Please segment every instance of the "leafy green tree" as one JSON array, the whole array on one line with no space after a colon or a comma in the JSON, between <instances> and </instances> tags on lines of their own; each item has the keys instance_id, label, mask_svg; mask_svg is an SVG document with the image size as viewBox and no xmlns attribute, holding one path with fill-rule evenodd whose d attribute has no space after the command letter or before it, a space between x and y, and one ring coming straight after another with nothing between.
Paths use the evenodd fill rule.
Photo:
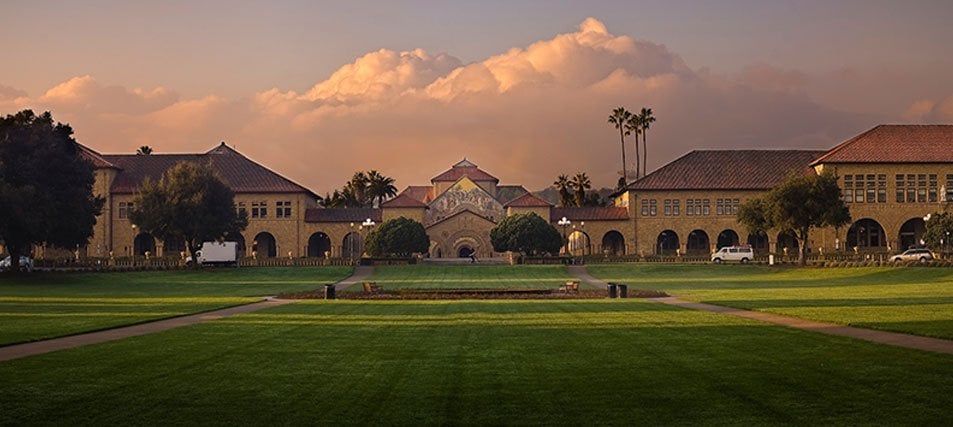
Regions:
<instances>
[{"instance_id":1,"label":"leafy green tree","mask_svg":"<svg viewBox=\"0 0 953 427\"><path fill-rule=\"evenodd\" d=\"M93 227L102 208L103 199L94 196L92 190L95 181L93 165L81 156L79 145L72 137L73 132L70 126L54 122L49 111L37 116L31 109L0 118L0 237L11 256L13 271L18 271L20 256L29 254L32 244L44 244L61 247L72 247L85 244L93 233Z\"/></svg>"},{"instance_id":2,"label":"leafy green tree","mask_svg":"<svg viewBox=\"0 0 953 427\"><path fill-rule=\"evenodd\" d=\"M586 206L586 191L591 189L591 181L585 172L578 172L573 178L571 183L574 190L574 198L576 206Z\"/></svg>"},{"instance_id":3,"label":"leafy green tree","mask_svg":"<svg viewBox=\"0 0 953 427\"><path fill-rule=\"evenodd\" d=\"M381 174L377 170L372 170L367 173L368 184L367 191L370 199L377 199L377 205L379 206L387 199L397 195L397 190L394 178L388 177Z\"/></svg>"},{"instance_id":4,"label":"leafy green tree","mask_svg":"<svg viewBox=\"0 0 953 427\"><path fill-rule=\"evenodd\" d=\"M553 184L553 187L557 190L559 198L559 207L571 207L573 204L573 195L571 191L572 184L568 175L561 174Z\"/></svg>"},{"instance_id":5,"label":"leafy green tree","mask_svg":"<svg viewBox=\"0 0 953 427\"><path fill-rule=\"evenodd\" d=\"M429 252L430 241L423 225L416 221L403 217L399 217L382 223L368 235L366 249L369 254L376 257L387 256L409 257L416 253L422 254Z\"/></svg>"},{"instance_id":6,"label":"leafy green tree","mask_svg":"<svg viewBox=\"0 0 953 427\"><path fill-rule=\"evenodd\" d=\"M164 240L184 241L193 260L197 259L196 253L205 241L227 239L240 233L248 224L247 215L238 213L234 203L234 194L215 174L210 165L185 162L181 162L166 171L158 181L146 180L142 185L134 200L135 208L130 214L131 221L144 231Z\"/></svg>"},{"instance_id":7,"label":"leafy green tree","mask_svg":"<svg viewBox=\"0 0 953 427\"><path fill-rule=\"evenodd\" d=\"M535 213L517 214L506 217L490 231L491 242L495 251L500 252L511 251L530 255L557 254L562 244L562 237L555 227Z\"/></svg>"},{"instance_id":8,"label":"leafy green tree","mask_svg":"<svg viewBox=\"0 0 953 427\"><path fill-rule=\"evenodd\" d=\"M631 112L620 106L612 111L612 113L608 118L608 123L613 125L617 129L619 130L621 147L622 147L622 184L619 188L624 188L627 183L627 174L625 153L624 144L625 146L624 137L631 134L631 130L627 124L632 116Z\"/></svg>"},{"instance_id":9,"label":"leafy green tree","mask_svg":"<svg viewBox=\"0 0 953 427\"><path fill-rule=\"evenodd\" d=\"M953 213L946 212L942 213L934 213L929 215L926 224L925 232L922 239L927 246L937 251L945 251L945 249L951 247L951 243L950 238L953 237Z\"/></svg>"},{"instance_id":10,"label":"leafy green tree","mask_svg":"<svg viewBox=\"0 0 953 427\"><path fill-rule=\"evenodd\" d=\"M769 228L792 232L799 244L799 264L806 265L806 244L809 240L809 232L812 227L841 227L851 222L848 208L841 199L841 192L835 176L829 173L817 174L807 174L795 173L788 176L785 180L762 197L749 200L742 205L739 210L738 219L751 233L766 232Z\"/></svg>"}]
</instances>

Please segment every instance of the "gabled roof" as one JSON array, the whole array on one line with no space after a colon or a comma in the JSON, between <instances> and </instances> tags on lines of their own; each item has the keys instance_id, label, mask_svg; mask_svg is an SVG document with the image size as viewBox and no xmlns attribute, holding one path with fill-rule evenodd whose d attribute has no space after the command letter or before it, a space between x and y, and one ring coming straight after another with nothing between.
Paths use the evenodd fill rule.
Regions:
<instances>
[{"instance_id":1,"label":"gabled roof","mask_svg":"<svg viewBox=\"0 0 953 427\"><path fill-rule=\"evenodd\" d=\"M222 181L235 193L307 193L313 197L318 198L312 191L249 159L224 143L205 153L199 154L103 155L104 160L122 169L113 182L111 192L123 194L134 193L141 185L146 178L157 180L169 169L180 162L209 163Z\"/></svg>"},{"instance_id":2,"label":"gabled roof","mask_svg":"<svg viewBox=\"0 0 953 427\"><path fill-rule=\"evenodd\" d=\"M497 200L504 205L509 202L525 194L530 192L520 185L498 185L497 187L496 196Z\"/></svg>"},{"instance_id":3,"label":"gabled roof","mask_svg":"<svg viewBox=\"0 0 953 427\"><path fill-rule=\"evenodd\" d=\"M475 164L465 159L456 164L448 170L432 178L431 182L457 182L462 176L467 176L474 181L488 181L499 182L498 179L478 168L479 167Z\"/></svg>"},{"instance_id":4,"label":"gabled roof","mask_svg":"<svg viewBox=\"0 0 953 427\"><path fill-rule=\"evenodd\" d=\"M422 203L427 204L434 199L433 192L433 186L408 186L400 195L406 195Z\"/></svg>"},{"instance_id":5,"label":"gabled roof","mask_svg":"<svg viewBox=\"0 0 953 427\"><path fill-rule=\"evenodd\" d=\"M688 153L646 176L628 185L627 190L768 190L780 182L791 172L814 173L809 166L811 161L821 155L823 151L805 150L697 150Z\"/></svg>"},{"instance_id":6,"label":"gabled roof","mask_svg":"<svg viewBox=\"0 0 953 427\"><path fill-rule=\"evenodd\" d=\"M551 210L550 221L553 222L559 221L563 216L572 221L588 221L611 220L628 220L628 213L626 207L570 207L568 208L554 208Z\"/></svg>"},{"instance_id":7,"label":"gabled roof","mask_svg":"<svg viewBox=\"0 0 953 427\"><path fill-rule=\"evenodd\" d=\"M879 125L840 144L813 161L811 165L827 163L953 163L953 125Z\"/></svg>"},{"instance_id":8,"label":"gabled roof","mask_svg":"<svg viewBox=\"0 0 953 427\"><path fill-rule=\"evenodd\" d=\"M426 204L407 195L402 193L396 197L381 204L381 208L427 208L427 204Z\"/></svg>"},{"instance_id":9,"label":"gabled roof","mask_svg":"<svg viewBox=\"0 0 953 427\"><path fill-rule=\"evenodd\" d=\"M553 205L549 202L531 193L527 193L511 201L504 205L504 207L552 207Z\"/></svg>"},{"instance_id":10,"label":"gabled roof","mask_svg":"<svg viewBox=\"0 0 953 427\"><path fill-rule=\"evenodd\" d=\"M432 227L447 221L455 217L466 214L470 214L489 222L495 224L496 222L485 216L473 211L469 210L461 210L438 220L425 226L428 229Z\"/></svg>"},{"instance_id":11,"label":"gabled roof","mask_svg":"<svg viewBox=\"0 0 953 427\"><path fill-rule=\"evenodd\" d=\"M356 224L362 223L368 218L378 223L382 222L382 216L381 209L371 208L308 208L305 213L305 222L313 223L320 222L352 222Z\"/></svg>"},{"instance_id":12,"label":"gabled roof","mask_svg":"<svg viewBox=\"0 0 953 427\"><path fill-rule=\"evenodd\" d=\"M111 168L118 169L118 167L109 162L103 158L101 154L81 144L77 143L80 155L92 163L94 167L98 169L103 168Z\"/></svg>"}]
</instances>

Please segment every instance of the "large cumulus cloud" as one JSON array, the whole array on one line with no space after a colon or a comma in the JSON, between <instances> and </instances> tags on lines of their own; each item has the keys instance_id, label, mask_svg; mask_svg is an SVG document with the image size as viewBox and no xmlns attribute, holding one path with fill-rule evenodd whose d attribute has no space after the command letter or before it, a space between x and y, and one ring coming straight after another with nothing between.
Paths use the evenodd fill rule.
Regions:
<instances>
[{"instance_id":1,"label":"large cumulus cloud","mask_svg":"<svg viewBox=\"0 0 953 427\"><path fill-rule=\"evenodd\" d=\"M806 75L761 64L750 66L737 75L719 75L691 67L663 45L609 32L599 20L587 18L574 31L467 64L448 54L432 54L419 49L399 52L384 49L366 54L303 91L274 88L231 101L211 94L198 99L182 99L169 89L130 89L101 85L89 76L74 78L33 99L20 92L0 87L0 107L53 108L55 118L72 123L81 141L103 151L130 151L146 143L160 152L203 150L224 139L239 146L239 150L321 193L341 184L354 170L375 168L396 177L400 186L422 184L460 158L468 157L506 182L521 183L535 189L550 184L557 174L587 171L599 187L613 184L621 168L618 135L605 121L611 109L622 104L635 111L644 106L653 108L658 119L649 133L649 168L653 168L695 148L825 148L880 121L880 117L839 112L816 103L804 90ZM634 163L631 139L627 141L628 157Z\"/></svg>"}]
</instances>

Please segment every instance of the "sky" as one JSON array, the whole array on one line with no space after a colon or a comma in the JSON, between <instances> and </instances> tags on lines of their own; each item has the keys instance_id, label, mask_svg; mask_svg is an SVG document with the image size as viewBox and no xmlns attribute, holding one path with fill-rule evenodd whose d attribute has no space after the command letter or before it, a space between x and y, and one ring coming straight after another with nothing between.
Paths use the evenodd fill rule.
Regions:
<instances>
[{"instance_id":1,"label":"sky","mask_svg":"<svg viewBox=\"0 0 953 427\"><path fill-rule=\"evenodd\" d=\"M537 190L551 184L559 174L588 173L596 187L611 187L620 175L622 146L607 118L613 107L652 108L657 119L648 132L648 166L650 171L694 149L804 148L825 149L880 123L953 123L953 2L857 0L745 1L347 1L39 1L3 0L0 34L5 46L0 75L0 115L28 108L52 112L56 120L73 125L77 141L103 153L128 153L145 144L157 153L204 152L223 140L255 160L321 194L341 186L354 171L376 169L397 179L398 188L424 184L464 156L505 182ZM628 169L635 169L634 141L626 140Z\"/></svg>"}]
</instances>

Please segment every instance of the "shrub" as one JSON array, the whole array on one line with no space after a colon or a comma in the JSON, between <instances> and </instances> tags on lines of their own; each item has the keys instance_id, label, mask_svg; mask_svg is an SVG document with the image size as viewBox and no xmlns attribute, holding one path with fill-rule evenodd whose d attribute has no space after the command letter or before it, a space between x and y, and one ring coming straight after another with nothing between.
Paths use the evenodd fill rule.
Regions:
<instances>
[{"instance_id":1,"label":"shrub","mask_svg":"<svg viewBox=\"0 0 953 427\"><path fill-rule=\"evenodd\" d=\"M367 236L367 252L374 257L396 256L401 257L408 257L416 253L425 253L429 252L430 240L422 224L416 221L401 217L384 222L375 230Z\"/></svg>"}]
</instances>

